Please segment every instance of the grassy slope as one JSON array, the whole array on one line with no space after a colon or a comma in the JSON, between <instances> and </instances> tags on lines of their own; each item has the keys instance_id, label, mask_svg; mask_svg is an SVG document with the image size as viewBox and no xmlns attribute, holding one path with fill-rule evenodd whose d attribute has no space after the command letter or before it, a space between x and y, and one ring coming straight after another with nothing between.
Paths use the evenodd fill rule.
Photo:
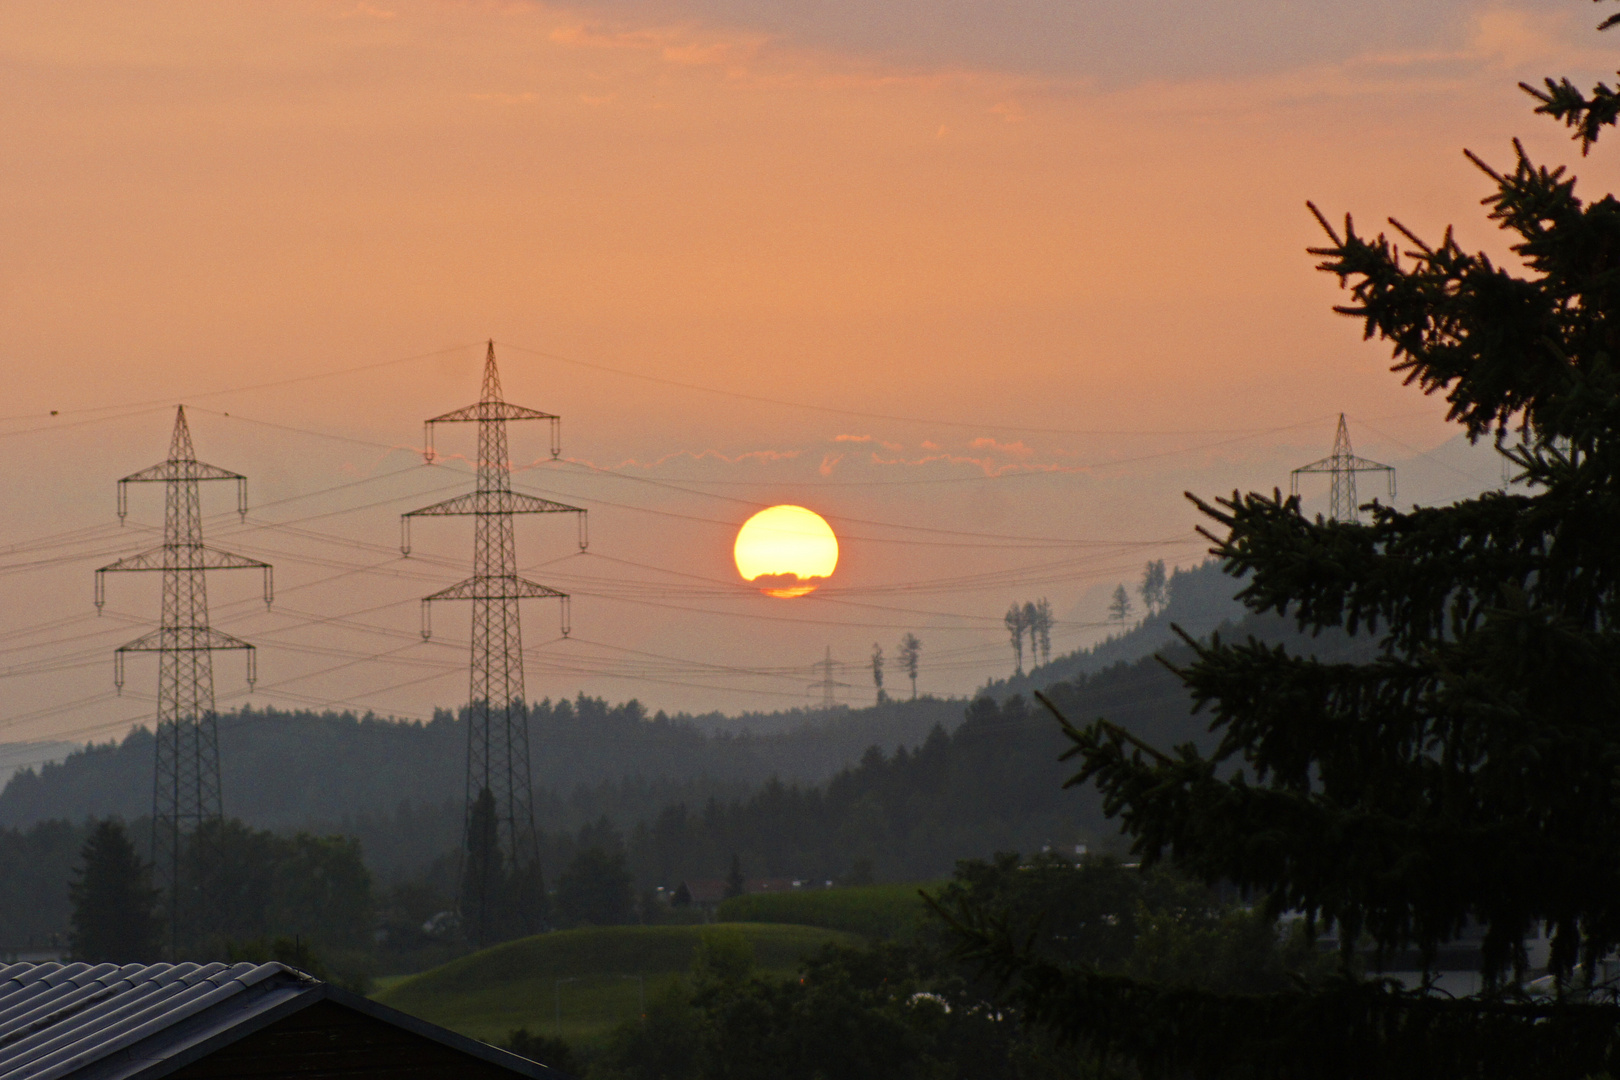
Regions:
<instances>
[{"instance_id":1,"label":"grassy slope","mask_svg":"<svg viewBox=\"0 0 1620 1080\"><path fill-rule=\"evenodd\" d=\"M649 999L689 970L703 926L597 928L565 931L505 943L394 983L375 993L379 1002L476 1038L502 1042L513 1028L526 1027L532 1033L558 1034L557 1007L561 1004L561 1036L573 1043L598 1039L619 1023L638 1016L640 987L635 976L642 976ZM828 942L855 943L853 936L817 927L750 923L734 926L753 942L759 967L784 974L795 969L800 958Z\"/></svg>"},{"instance_id":2,"label":"grassy slope","mask_svg":"<svg viewBox=\"0 0 1620 1080\"><path fill-rule=\"evenodd\" d=\"M723 921L745 923L796 924L855 933L870 937L891 938L903 935L912 929L925 917L925 907L917 891L924 888L936 893L941 881L903 884L885 884L787 892L750 894L725 900L717 913Z\"/></svg>"}]
</instances>

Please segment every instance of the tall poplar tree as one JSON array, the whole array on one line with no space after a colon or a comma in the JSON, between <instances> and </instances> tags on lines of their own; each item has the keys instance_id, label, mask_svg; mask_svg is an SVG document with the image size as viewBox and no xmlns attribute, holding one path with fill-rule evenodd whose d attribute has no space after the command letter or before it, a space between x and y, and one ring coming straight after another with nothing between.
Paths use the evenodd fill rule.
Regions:
<instances>
[{"instance_id":1,"label":"tall poplar tree","mask_svg":"<svg viewBox=\"0 0 1620 1080\"><path fill-rule=\"evenodd\" d=\"M1566 169L1536 164L1516 141L1506 168L1469 154L1493 187L1487 215L1508 233L1516 260L1506 264L1463 248L1451 231L1433 243L1391 219L1392 236L1318 218L1328 241L1312 251L1350 293L1338 310L1393 347L1395 373L1448 403L1450 418L1473 440L1492 439L1518 473L1515 489L1408 512L1372 503L1362 523L1306 518L1296 499L1253 492L1197 503L1225 569L1246 582L1238 597L1253 611L1291 617L1302 631L1346 631L1371 643L1370 661L1331 663L1256 640L1193 642L1194 659L1178 671L1219 740L1213 752L1149 745L1108 720L1064 726L1081 769L1070 783L1095 782L1146 866L1163 859L1209 882L1233 883L1274 913L1292 908L1336 929L1345 961L1342 977L1296 992L1255 997L1222 996L1050 963L1021 949L1015 935L986 912L958 912L971 951L1009 981L1027 1016L1083 1046L1128 1057L1147 1077L1583 1077L1620 1074L1620 1005L1587 991L1582 969L1620 946L1620 202L1608 195L1584 200ZM1425 966L1468 926L1481 928L1487 993L1457 999L1355 975L1358 952L1415 949ZM1590 95L1553 79L1527 90L1543 113L1573 127L1584 154L1620 115L1620 93L1600 84ZM1526 940L1544 929L1551 935L1549 970L1562 983L1550 998L1525 993Z\"/></svg>"},{"instance_id":2,"label":"tall poplar tree","mask_svg":"<svg viewBox=\"0 0 1620 1080\"><path fill-rule=\"evenodd\" d=\"M917 695L916 683L918 675L919 663L922 642L913 634L907 632L902 639L898 650L902 666L906 672L912 684L912 699L915 700Z\"/></svg>"},{"instance_id":3,"label":"tall poplar tree","mask_svg":"<svg viewBox=\"0 0 1620 1080\"><path fill-rule=\"evenodd\" d=\"M1008 631L1015 656L1015 675L1023 676L1022 662L1024 643L1024 635L1027 628L1023 607L1015 602L1009 608L1004 617L1004 624Z\"/></svg>"}]
</instances>

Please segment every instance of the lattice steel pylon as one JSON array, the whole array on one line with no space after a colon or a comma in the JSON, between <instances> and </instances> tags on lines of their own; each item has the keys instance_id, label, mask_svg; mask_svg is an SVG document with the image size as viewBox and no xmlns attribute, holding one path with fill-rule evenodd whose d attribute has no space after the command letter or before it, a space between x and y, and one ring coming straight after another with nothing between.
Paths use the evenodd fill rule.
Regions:
<instances>
[{"instance_id":1,"label":"lattice steel pylon","mask_svg":"<svg viewBox=\"0 0 1620 1080\"><path fill-rule=\"evenodd\" d=\"M818 681L810 684L811 689L822 689L822 708L830 710L837 707L835 688L841 684L835 681L834 673L841 665L831 657L830 645L826 647L825 659L811 664L812 673L820 673L821 677Z\"/></svg>"},{"instance_id":2,"label":"lattice steel pylon","mask_svg":"<svg viewBox=\"0 0 1620 1080\"><path fill-rule=\"evenodd\" d=\"M524 880L532 890L543 890L533 811L527 714L519 604L522 599L553 597L562 601L562 635L569 634L569 595L517 575L513 514L578 513L580 550L588 545L585 510L511 490L506 422L516 420L550 421L552 458L559 456L559 417L503 401L492 340L487 349L480 402L425 421L425 458L434 461L433 425L474 421L479 425L476 490L403 515L401 549L410 554L410 519L429 516L474 516L475 524L473 576L422 600L422 635L431 637L431 603L440 600L470 600L473 604L471 644L466 804L460 906L464 930L475 945L485 945L511 932L536 932L539 927L538 896L522 896Z\"/></svg>"},{"instance_id":3,"label":"lattice steel pylon","mask_svg":"<svg viewBox=\"0 0 1620 1080\"><path fill-rule=\"evenodd\" d=\"M202 481L235 480L238 488L237 510L245 518L247 507L246 477L196 460L183 406L178 409L167 460L118 480L117 503L120 524L127 516L127 484L159 481L166 485L164 543L106 566L95 571L95 604L99 614L105 603L105 573L160 570L164 575L160 627L115 650L115 686L123 690L125 654L151 651L159 654L153 811L152 857L165 893L171 955L178 949L180 929L206 899L198 894L198 883L186 874L183 844L201 824L223 818L211 653L218 650L246 650L249 687L256 679L254 646L209 627L205 571L220 569L261 569L267 609L273 600L273 578L270 564L209 547L203 544L199 485Z\"/></svg>"},{"instance_id":4,"label":"lattice steel pylon","mask_svg":"<svg viewBox=\"0 0 1620 1080\"><path fill-rule=\"evenodd\" d=\"M1356 473L1361 472L1382 472L1387 474L1389 499L1393 501L1396 496L1396 475L1393 467L1355 456L1352 451L1345 414L1340 413L1334 447L1331 456L1293 470L1291 474L1291 495L1299 495L1299 479L1302 474L1331 473L1330 520L1354 522L1359 519L1359 507L1356 491Z\"/></svg>"}]
</instances>

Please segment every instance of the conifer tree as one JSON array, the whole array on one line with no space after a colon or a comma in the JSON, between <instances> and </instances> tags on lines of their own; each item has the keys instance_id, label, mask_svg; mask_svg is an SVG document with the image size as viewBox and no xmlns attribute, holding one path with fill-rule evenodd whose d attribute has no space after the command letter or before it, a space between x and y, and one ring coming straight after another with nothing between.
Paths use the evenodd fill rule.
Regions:
<instances>
[{"instance_id":1,"label":"conifer tree","mask_svg":"<svg viewBox=\"0 0 1620 1080\"><path fill-rule=\"evenodd\" d=\"M1110 619L1123 624L1133 612L1133 605L1126 587L1121 583L1116 588L1112 596L1108 609Z\"/></svg>"},{"instance_id":2,"label":"conifer tree","mask_svg":"<svg viewBox=\"0 0 1620 1080\"><path fill-rule=\"evenodd\" d=\"M159 893L151 884L151 868L140 859L122 824L114 818L95 822L81 851L81 862L69 887L72 906L72 951L74 958L94 963L105 962L125 963L151 961L157 957L160 925L156 910Z\"/></svg>"},{"instance_id":3,"label":"conifer tree","mask_svg":"<svg viewBox=\"0 0 1620 1080\"><path fill-rule=\"evenodd\" d=\"M1164 860L1209 882L1233 883L1274 913L1292 908L1337 931L1345 963L1340 978L1290 993L1240 999L1056 965L1028 953L985 912L959 912L971 951L1008 981L1027 1016L1081 1045L1122 1055L1149 1077L1583 1077L1620 1074L1620 1006L1585 991L1584 970L1620 945L1620 201L1608 195L1585 201L1564 169L1536 164L1516 141L1508 169L1468 154L1493 186L1487 215L1508 233L1517 266L1465 249L1450 230L1433 244L1392 219L1393 238L1318 218L1328 242L1311 250L1350 293L1340 311L1392 346L1397 374L1449 403L1449 415L1472 440L1493 439L1518 472L1515 489L1406 512L1372 503L1362 523L1306 518L1296 499L1253 492L1197 503L1225 569L1247 582L1238 597L1253 611L1291 617L1302 630L1345 632L1369 641L1371 660L1331 664L1255 640L1192 642L1193 660L1178 671L1218 741L1213 751L1152 746L1107 720L1064 726L1081 769L1070 783L1095 782L1146 866ZM1482 928L1486 993L1461 999L1356 976L1357 950L1415 950L1424 966L1468 925ZM1620 116L1620 93L1600 84L1590 96L1551 78L1533 94L1537 110L1572 127L1585 153ZM1525 941L1544 927L1551 935L1549 971L1563 983L1551 999L1525 994Z\"/></svg>"},{"instance_id":4,"label":"conifer tree","mask_svg":"<svg viewBox=\"0 0 1620 1080\"><path fill-rule=\"evenodd\" d=\"M475 800L469 815L462 889L462 909L463 929L471 943L479 947L490 945L501 939L504 920L503 901L507 892L506 869L499 847L498 824L494 794L485 786Z\"/></svg>"},{"instance_id":5,"label":"conifer tree","mask_svg":"<svg viewBox=\"0 0 1620 1080\"><path fill-rule=\"evenodd\" d=\"M743 875L739 856L734 853L731 857L731 862L724 895L728 898L744 895L746 891L746 880Z\"/></svg>"}]
</instances>

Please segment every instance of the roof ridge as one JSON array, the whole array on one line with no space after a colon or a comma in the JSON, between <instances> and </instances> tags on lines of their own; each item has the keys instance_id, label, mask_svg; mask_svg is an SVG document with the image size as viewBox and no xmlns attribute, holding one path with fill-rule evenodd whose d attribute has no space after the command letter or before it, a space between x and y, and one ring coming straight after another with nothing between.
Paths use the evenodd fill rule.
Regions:
<instances>
[{"instance_id":1,"label":"roof ridge","mask_svg":"<svg viewBox=\"0 0 1620 1080\"><path fill-rule=\"evenodd\" d=\"M0 1039L0 1077L50 1077L68 1073L145 1038L155 1027L177 1023L284 973L303 983L309 978L279 963L255 964L237 963L126 965L122 967L77 965L72 975L64 979L65 966L53 965L35 981L47 984L33 1010L24 1009L18 1020L51 1005L61 1006L42 1017L36 1015L23 1029ZM100 977L79 982L89 971L97 971Z\"/></svg>"}]
</instances>

